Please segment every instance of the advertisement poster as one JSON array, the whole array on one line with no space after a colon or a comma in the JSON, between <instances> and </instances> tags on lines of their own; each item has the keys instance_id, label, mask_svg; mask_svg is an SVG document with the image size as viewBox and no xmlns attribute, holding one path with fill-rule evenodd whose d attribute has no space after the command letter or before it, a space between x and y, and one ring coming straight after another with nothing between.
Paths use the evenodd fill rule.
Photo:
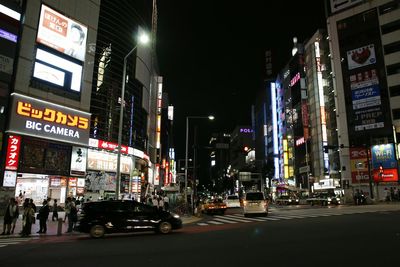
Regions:
<instances>
[{"instance_id":1,"label":"advertisement poster","mask_svg":"<svg viewBox=\"0 0 400 267\"><path fill-rule=\"evenodd\" d=\"M101 190L108 191L115 191L116 185L116 180L115 175L114 173L110 173L93 171L88 171L85 178L85 189L91 191L97 191Z\"/></svg>"},{"instance_id":2,"label":"advertisement poster","mask_svg":"<svg viewBox=\"0 0 400 267\"><path fill-rule=\"evenodd\" d=\"M6 171L8 170L4 171L3 187L15 187L16 185L17 172L13 171Z\"/></svg>"},{"instance_id":3,"label":"advertisement poster","mask_svg":"<svg viewBox=\"0 0 400 267\"><path fill-rule=\"evenodd\" d=\"M368 161L367 150L364 148L350 148L350 159L351 169L352 183L354 184L361 183L365 183L369 182L368 167Z\"/></svg>"},{"instance_id":4,"label":"advertisement poster","mask_svg":"<svg viewBox=\"0 0 400 267\"><path fill-rule=\"evenodd\" d=\"M372 146L371 153L372 151L372 161L373 169L377 169L381 166L385 169L392 169L397 168L397 162L395 157L394 146L393 144L385 144L381 145L378 145Z\"/></svg>"},{"instance_id":5,"label":"advertisement poster","mask_svg":"<svg viewBox=\"0 0 400 267\"><path fill-rule=\"evenodd\" d=\"M374 45L370 44L365 46L348 51L347 50L347 55L348 69L350 70L376 63L376 59Z\"/></svg>"},{"instance_id":6,"label":"advertisement poster","mask_svg":"<svg viewBox=\"0 0 400 267\"><path fill-rule=\"evenodd\" d=\"M379 82L376 72L376 69L371 69L363 72L360 72L350 75L350 84L352 100L352 105L355 117L354 118L354 126L356 131L361 131L367 129L384 128L384 115L381 106L382 103Z\"/></svg>"},{"instance_id":7,"label":"advertisement poster","mask_svg":"<svg viewBox=\"0 0 400 267\"><path fill-rule=\"evenodd\" d=\"M75 21L42 4L37 35L37 42L45 45L81 61L85 60L87 33L87 27L82 24Z\"/></svg>"}]
</instances>

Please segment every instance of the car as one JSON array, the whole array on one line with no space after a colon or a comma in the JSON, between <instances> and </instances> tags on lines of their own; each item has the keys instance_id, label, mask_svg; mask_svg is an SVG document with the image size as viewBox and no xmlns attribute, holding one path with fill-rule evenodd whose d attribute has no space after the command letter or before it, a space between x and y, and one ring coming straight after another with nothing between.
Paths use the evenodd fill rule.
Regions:
<instances>
[{"instance_id":1,"label":"car","mask_svg":"<svg viewBox=\"0 0 400 267\"><path fill-rule=\"evenodd\" d=\"M157 208L134 200L106 200L102 201L90 202L84 203L78 215L78 221L74 229L74 230L85 233L89 233L91 237L96 238L102 237L106 234L115 233L126 233L138 231L154 231L163 234L168 234L173 230L182 228L182 221L179 215L166 211Z\"/></svg>"},{"instance_id":2,"label":"car","mask_svg":"<svg viewBox=\"0 0 400 267\"><path fill-rule=\"evenodd\" d=\"M279 205L298 205L299 203L299 198L293 197L294 196L281 195L280 197L276 198L275 203Z\"/></svg>"},{"instance_id":3,"label":"car","mask_svg":"<svg viewBox=\"0 0 400 267\"><path fill-rule=\"evenodd\" d=\"M245 195L243 199L243 213L246 218L250 215L259 214L266 216L268 215L269 202L268 201L265 197L264 193L259 191L251 191L253 192L249 192L245 193Z\"/></svg>"},{"instance_id":4,"label":"car","mask_svg":"<svg viewBox=\"0 0 400 267\"><path fill-rule=\"evenodd\" d=\"M239 197L236 195L228 195L225 200L225 201L227 208L235 208L239 207L239 208L241 207L241 203Z\"/></svg>"},{"instance_id":5,"label":"car","mask_svg":"<svg viewBox=\"0 0 400 267\"><path fill-rule=\"evenodd\" d=\"M321 193L316 193L309 198L307 199L307 203L308 203L312 206L316 204L318 205L318 204L323 206L330 205L330 204L337 205L341 204L341 200L340 197L333 194Z\"/></svg>"},{"instance_id":6,"label":"car","mask_svg":"<svg viewBox=\"0 0 400 267\"><path fill-rule=\"evenodd\" d=\"M202 204L199 206L201 206L201 210L203 213L212 214L224 214L227 208L227 206L223 201L223 200L219 198L215 198L213 199L208 199L204 200Z\"/></svg>"}]
</instances>

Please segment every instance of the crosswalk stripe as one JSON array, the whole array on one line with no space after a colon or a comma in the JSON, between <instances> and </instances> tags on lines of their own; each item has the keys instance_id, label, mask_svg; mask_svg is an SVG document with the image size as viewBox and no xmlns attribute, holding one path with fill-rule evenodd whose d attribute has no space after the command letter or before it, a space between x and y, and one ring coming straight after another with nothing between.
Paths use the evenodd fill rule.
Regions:
<instances>
[{"instance_id":1,"label":"crosswalk stripe","mask_svg":"<svg viewBox=\"0 0 400 267\"><path fill-rule=\"evenodd\" d=\"M230 220L232 220L240 222L252 222L249 220L241 219L239 218L231 217L227 215L228 216L214 216L218 218L224 219L228 217L229 217Z\"/></svg>"},{"instance_id":2,"label":"crosswalk stripe","mask_svg":"<svg viewBox=\"0 0 400 267\"><path fill-rule=\"evenodd\" d=\"M294 217L284 216L271 216L272 218L283 219L283 220L290 219L296 219Z\"/></svg>"},{"instance_id":3,"label":"crosswalk stripe","mask_svg":"<svg viewBox=\"0 0 400 267\"><path fill-rule=\"evenodd\" d=\"M234 224L232 223L237 223L239 222L227 220L219 218L215 218L214 221L225 222L225 223L229 223Z\"/></svg>"},{"instance_id":4,"label":"crosswalk stripe","mask_svg":"<svg viewBox=\"0 0 400 267\"><path fill-rule=\"evenodd\" d=\"M271 221L277 221L282 219L280 219L271 217L267 217L266 220Z\"/></svg>"},{"instance_id":5,"label":"crosswalk stripe","mask_svg":"<svg viewBox=\"0 0 400 267\"><path fill-rule=\"evenodd\" d=\"M201 226L205 226L209 224L205 223L197 223L197 225Z\"/></svg>"},{"instance_id":6,"label":"crosswalk stripe","mask_svg":"<svg viewBox=\"0 0 400 267\"><path fill-rule=\"evenodd\" d=\"M265 221L259 218L248 218L248 217L244 220L257 221ZM226 215L226 217L235 218L236 218L236 216L234 215ZM240 216L237 216L237 218L238 217Z\"/></svg>"},{"instance_id":7,"label":"crosswalk stripe","mask_svg":"<svg viewBox=\"0 0 400 267\"><path fill-rule=\"evenodd\" d=\"M215 224L219 225L220 224L224 224L222 222L212 221L208 221L208 223Z\"/></svg>"},{"instance_id":8,"label":"crosswalk stripe","mask_svg":"<svg viewBox=\"0 0 400 267\"><path fill-rule=\"evenodd\" d=\"M21 243L19 242L0 242L0 244L5 245L11 245Z\"/></svg>"},{"instance_id":9,"label":"crosswalk stripe","mask_svg":"<svg viewBox=\"0 0 400 267\"><path fill-rule=\"evenodd\" d=\"M0 245L0 247L5 247L7 245Z\"/></svg>"}]
</instances>

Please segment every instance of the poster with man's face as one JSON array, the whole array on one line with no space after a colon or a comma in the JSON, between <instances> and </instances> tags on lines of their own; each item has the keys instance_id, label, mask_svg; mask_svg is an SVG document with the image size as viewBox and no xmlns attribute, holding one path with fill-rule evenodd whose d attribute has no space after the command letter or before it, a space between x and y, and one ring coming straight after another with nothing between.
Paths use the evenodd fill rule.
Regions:
<instances>
[{"instance_id":1,"label":"poster with man's face","mask_svg":"<svg viewBox=\"0 0 400 267\"><path fill-rule=\"evenodd\" d=\"M85 60L87 33L87 27L82 24L75 21L42 4L37 35L37 42L57 50L63 53L82 61Z\"/></svg>"}]
</instances>

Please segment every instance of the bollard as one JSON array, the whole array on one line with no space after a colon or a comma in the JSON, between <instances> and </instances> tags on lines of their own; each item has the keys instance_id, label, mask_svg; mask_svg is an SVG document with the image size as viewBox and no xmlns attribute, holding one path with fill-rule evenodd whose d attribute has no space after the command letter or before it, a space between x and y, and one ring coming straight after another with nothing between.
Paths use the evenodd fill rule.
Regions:
<instances>
[{"instance_id":1,"label":"bollard","mask_svg":"<svg viewBox=\"0 0 400 267\"><path fill-rule=\"evenodd\" d=\"M61 218L58 219L57 232L57 236L61 236L62 234L62 229L63 219Z\"/></svg>"}]
</instances>

